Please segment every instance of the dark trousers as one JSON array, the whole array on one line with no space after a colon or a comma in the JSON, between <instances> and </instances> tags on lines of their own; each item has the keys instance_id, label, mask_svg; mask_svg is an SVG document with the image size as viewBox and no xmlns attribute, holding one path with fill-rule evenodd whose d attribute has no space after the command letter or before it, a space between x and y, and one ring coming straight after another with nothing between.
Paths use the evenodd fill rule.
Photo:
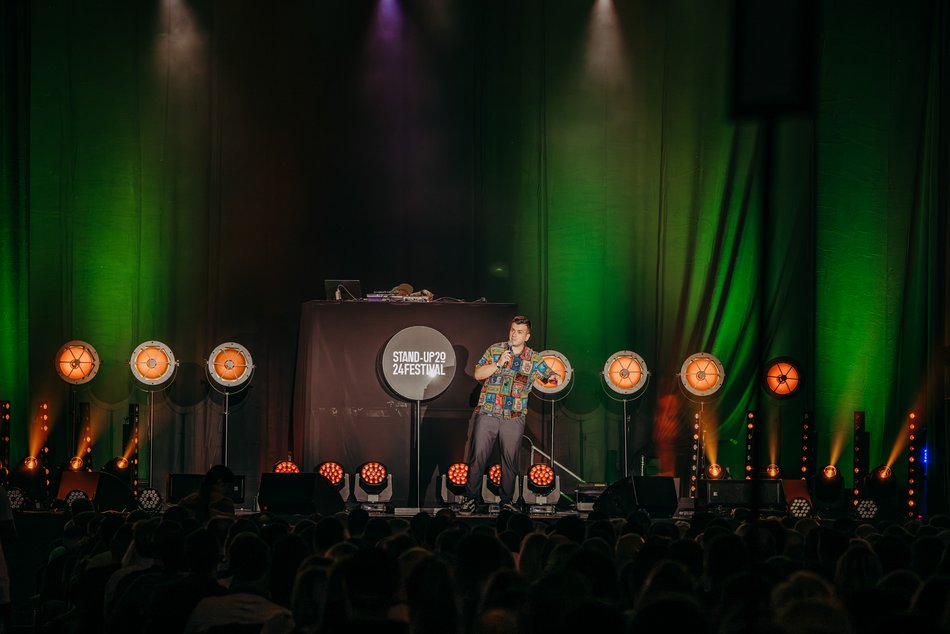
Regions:
<instances>
[{"instance_id":1,"label":"dark trousers","mask_svg":"<svg viewBox=\"0 0 950 634\"><path fill-rule=\"evenodd\" d=\"M500 443L501 465L501 503L508 503L513 500L516 479L519 467L518 456L525 425L525 416L512 419L505 419L479 412L476 416L473 431L472 454L469 466L466 494L471 497L477 497L481 487L481 483L496 437Z\"/></svg>"}]
</instances>

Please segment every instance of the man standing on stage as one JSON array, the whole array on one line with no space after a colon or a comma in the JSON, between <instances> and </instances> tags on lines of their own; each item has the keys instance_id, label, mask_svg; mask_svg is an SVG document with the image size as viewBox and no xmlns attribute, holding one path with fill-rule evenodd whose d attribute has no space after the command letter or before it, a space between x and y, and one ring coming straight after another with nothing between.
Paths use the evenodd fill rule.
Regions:
<instances>
[{"instance_id":1,"label":"man standing on stage","mask_svg":"<svg viewBox=\"0 0 950 634\"><path fill-rule=\"evenodd\" d=\"M535 379L557 382L558 376L542 359L540 354L525 346L530 337L531 323L527 317L517 316L511 321L508 341L492 344L478 362L474 371L475 380L484 382L480 394L473 431L471 459L469 465L465 499L460 506L460 513L474 513L482 477L496 438L500 443L501 463L501 507L517 511L513 504L516 478L518 474L518 453L525 425L528 397Z\"/></svg>"}]
</instances>

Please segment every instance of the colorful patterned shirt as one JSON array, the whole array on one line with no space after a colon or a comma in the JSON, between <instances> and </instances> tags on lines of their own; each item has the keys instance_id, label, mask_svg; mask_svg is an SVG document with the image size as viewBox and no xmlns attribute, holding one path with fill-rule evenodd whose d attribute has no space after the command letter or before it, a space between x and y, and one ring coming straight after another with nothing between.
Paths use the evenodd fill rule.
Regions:
<instances>
[{"instance_id":1,"label":"colorful patterned shirt","mask_svg":"<svg viewBox=\"0 0 950 634\"><path fill-rule=\"evenodd\" d=\"M543 360L540 354L525 346L519 355L513 355L511 364L496 371L484 381L478 403L478 409L483 413L507 419L524 416L526 412L528 396L536 379L546 380L553 374L553 370ZM476 367L496 362L508 348L507 342L499 342L490 346L478 362Z\"/></svg>"}]
</instances>

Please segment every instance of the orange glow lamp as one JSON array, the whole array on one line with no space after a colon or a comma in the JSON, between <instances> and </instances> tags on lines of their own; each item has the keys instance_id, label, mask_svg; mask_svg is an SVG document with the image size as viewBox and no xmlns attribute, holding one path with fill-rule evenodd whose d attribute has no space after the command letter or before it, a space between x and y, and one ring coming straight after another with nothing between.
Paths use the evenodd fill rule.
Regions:
<instances>
[{"instance_id":1,"label":"orange glow lamp","mask_svg":"<svg viewBox=\"0 0 950 634\"><path fill-rule=\"evenodd\" d=\"M605 364L602 374L604 378L606 387L620 396L623 401L644 389L648 381L649 373L646 363L640 355L630 350L621 350L609 356Z\"/></svg>"},{"instance_id":2,"label":"orange glow lamp","mask_svg":"<svg viewBox=\"0 0 950 634\"><path fill-rule=\"evenodd\" d=\"M58 375L63 381L75 385L86 384L96 376L100 366L99 355L91 344L78 340L72 340L61 346L55 357L55 368Z\"/></svg>"},{"instance_id":3,"label":"orange glow lamp","mask_svg":"<svg viewBox=\"0 0 950 634\"><path fill-rule=\"evenodd\" d=\"M131 355L129 363L131 371L136 380L146 386L157 387L170 383L174 376L178 363L172 350L164 343L152 340L144 342L135 347Z\"/></svg>"},{"instance_id":4,"label":"orange glow lamp","mask_svg":"<svg viewBox=\"0 0 950 634\"><path fill-rule=\"evenodd\" d=\"M545 396L557 398L550 398L546 400L557 400L567 395L568 389L571 385L573 376L573 368L565 355L555 350L544 350L540 355L545 364L552 369L558 380L541 381L540 378L535 379L533 387Z\"/></svg>"},{"instance_id":5,"label":"orange glow lamp","mask_svg":"<svg viewBox=\"0 0 950 634\"><path fill-rule=\"evenodd\" d=\"M254 368L253 362L250 354L246 347L238 343L232 342L226 342L216 347L211 353L207 361L207 371L213 383L226 392L237 391L231 388L241 388L249 382Z\"/></svg>"},{"instance_id":6,"label":"orange glow lamp","mask_svg":"<svg viewBox=\"0 0 950 634\"><path fill-rule=\"evenodd\" d=\"M799 365L795 360L787 357L780 357L772 360L766 364L766 371L763 377L765 389L770 396L777 399L787 399L798 393L801 383L801 373Z\"/></svg>"},{"instance_id":7,"label":"orange glow lamp","mask_svg":"<svg viewBox=\"0 0 950 634\"><path fill-rule=\"evenodd\" d=\"M679 375L683 388L689 393L698 397L708 397L713 395L721 389L724 381L724 373L723 366L719 359L710 353L700 352L690 355L684 362Z\"/></svg>"}]
</instances>

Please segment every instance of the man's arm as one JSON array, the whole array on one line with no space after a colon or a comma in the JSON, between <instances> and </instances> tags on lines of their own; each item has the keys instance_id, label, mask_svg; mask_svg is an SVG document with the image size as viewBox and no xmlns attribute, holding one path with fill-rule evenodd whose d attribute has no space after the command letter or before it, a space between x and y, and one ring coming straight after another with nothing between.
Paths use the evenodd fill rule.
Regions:
<instances>
[{"instance_id":1,"label":"man's arm","mask_svg":"<svg viewBox=\"0 0 950 634\"><path fill-rule=\"evenodd\" d=\"M489 347L480 359L474 371L474 378L478 381L483 381L498 371L507 364L511 364L512 356L510 349L505 349L496 361L493 352L497 347Z\"/></svg>"},{"instance_id":2,"label":"man's arm","mask_svg":"<svg viewBox=\"0 0 950 634\"><path fill-rule=\"evenodd\" d=\"M483 381L496 372L498 368L496 362L492 361L485 364L482 364L476 367L474 372L474 376L477 381Z\"/></svg>"}]
</instances>

